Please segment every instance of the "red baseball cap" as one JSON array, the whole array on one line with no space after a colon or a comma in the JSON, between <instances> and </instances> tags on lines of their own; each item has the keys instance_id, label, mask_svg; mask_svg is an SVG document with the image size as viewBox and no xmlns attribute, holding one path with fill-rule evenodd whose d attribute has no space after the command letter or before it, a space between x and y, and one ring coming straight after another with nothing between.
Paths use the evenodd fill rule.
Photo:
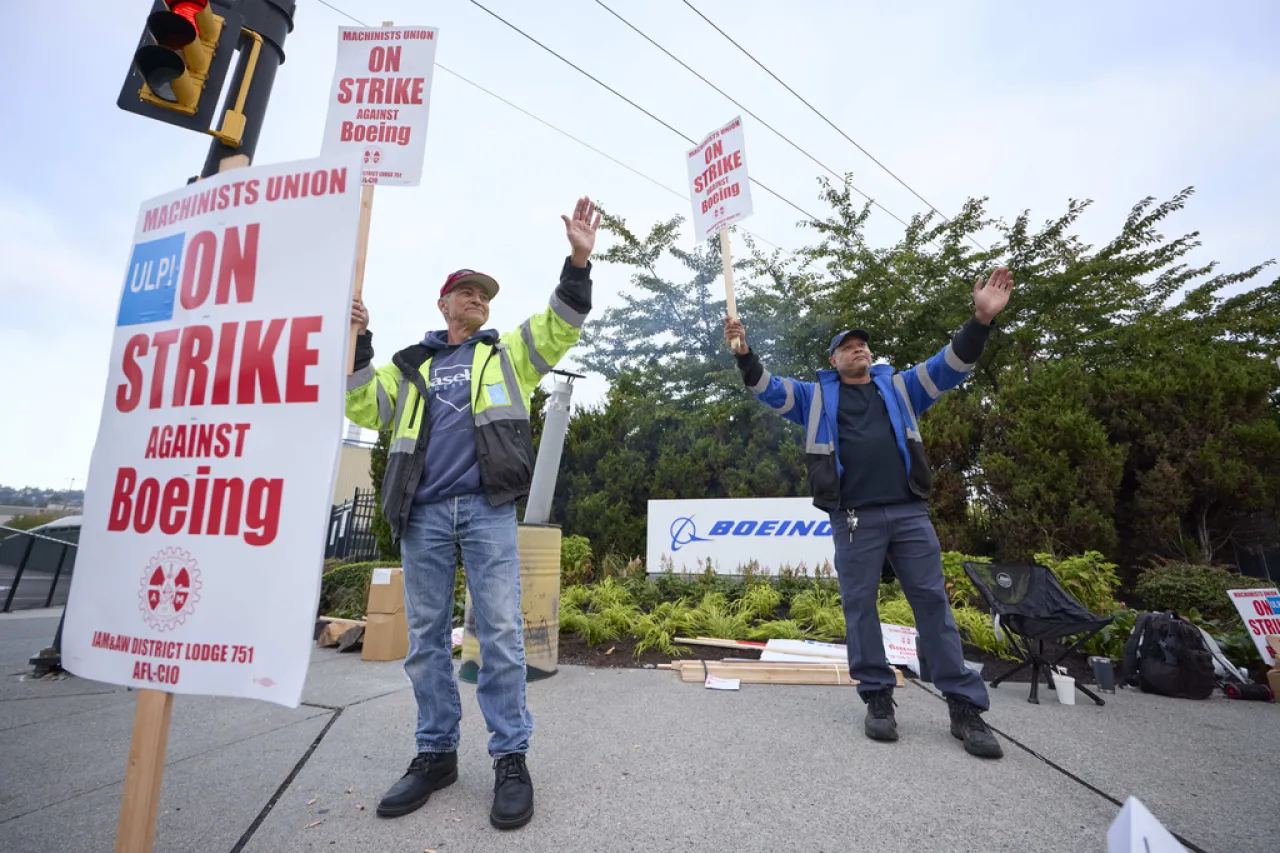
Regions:
<instances>
[{"instance_id":1,"label":"red baseball cap","mask_svg":"<svg viewBox=\"0 0 1280 853\"><path fill-rule=\"evenodd\" d=\"M449 275L441 289L439 296L443 297L453 288L464 283L473 283L481 287L491 299L495 297L499 290L499 286L495 279L485 274L468 269L461 269Z\"/></svg>"}]
</instances>

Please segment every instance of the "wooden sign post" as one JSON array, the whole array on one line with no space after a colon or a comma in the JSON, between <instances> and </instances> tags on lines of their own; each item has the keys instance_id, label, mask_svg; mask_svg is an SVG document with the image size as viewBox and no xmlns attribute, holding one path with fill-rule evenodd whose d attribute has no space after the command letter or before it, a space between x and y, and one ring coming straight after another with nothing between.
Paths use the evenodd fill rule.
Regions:
<instances>
[{"instance_id":1,"label":"wooden sign post","mask_svg":"<svg viewBox=\"0 0 1280 853\"><path fill-rule=\"evenodd\" d=\"M365 273L374 191L375 185L363 185L361 193L360 212L355 269L353 298L359 301L362 297L363 278ZM353 375L356 341L359 331L354 322L351 329L347 361L348 375Z\"/></svg>"},{"instance_id":2,"label":"wooden sign post","mask_svg":"<svg viewBox=\"0 0 1280 853\"><path fill-rule=\"evenodd\" d=\"M367 252L375 185L369 184L362 187L355 270L353 298L359 301L362 297L363 282L366 266ZM353 322L350 337L348 355L348 375L353 375L356 341L358 330ZM381 26L386 27L395 26L393 21L384 21Z\"/></svg>"},{"instance_id":3,"label":"wooden sign post","mask_svg":"<svg viewBox=\"0 0 1280 853\"><path fill-rule=\"evenodd\" d=\"M139 689L131 743L121 803L115 851L119 853L151 853L153 848L174 694L151 689Z\"/></svg>"},{"instance_id":4,"label":"wooden sign post","mask_svg":"<svg viewBox=\"0 0 1280 853\"><path fill-rule=\"evenodd\" d=\"M723 272L726 293L727 311L729 317L734 320L738 319L730 244L730 233L728 227L719 231L719 238ZM730 343L731 349L736 355L745 352L745 345L742 338L734 337Z\"/></svg>"}]
</instances>

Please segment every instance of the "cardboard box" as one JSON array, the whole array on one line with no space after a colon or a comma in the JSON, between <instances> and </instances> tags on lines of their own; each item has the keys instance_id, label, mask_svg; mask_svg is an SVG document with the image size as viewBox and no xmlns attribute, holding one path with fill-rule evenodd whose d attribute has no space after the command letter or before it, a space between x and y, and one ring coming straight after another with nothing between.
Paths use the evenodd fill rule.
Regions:
<instances>
[{"instance_id":1,"label":"cardboard box","mask_svg":"<svg viewBox=\"0 0 1280 853\"><path fill-rule=\"evenodd\" d=\"M1269 647L1275 656L1276 660L1273 663L1271 668L1268 672L1268 683L1273 695L1273 701L1280 702L1280 635L1270 635L1266 638Z\"/></svg>"},{"instance_id":2,"label":"cardboard box","mask_svg":"<svg viewBox=\"0 0 1280 853\"><path fill-rule=\"evenodd\" d=\"M366 609L366 623L363 638L362 659L370 661L390 661L402 659L407 655L409 640L404 598L403 568L381 568L373 570Z\"/></svg>"},{"instance_id":3,"label":"cardboard box","mask_svg":"<svg viewBox=\"0 0 1280 853\"><path fill-rule=\"evenodd\" d=\"M363 638L362 659L368 661L391 661L403 659L407 655L409 644L407 618L402 605L401 612L393 614L371 613L367 615Z\"/></svg>"},{"instance_id":4,"label":"cardboard box","mask_svg":"<svg viewBox=\"0 0 1280 853\"><path fill-rule=\"evenodd\" d=\"M366 610L366 614L388 614L405 613L404 595L404 581L402 568L382 568L373 570Z\"/></svg>"}]
</instances>

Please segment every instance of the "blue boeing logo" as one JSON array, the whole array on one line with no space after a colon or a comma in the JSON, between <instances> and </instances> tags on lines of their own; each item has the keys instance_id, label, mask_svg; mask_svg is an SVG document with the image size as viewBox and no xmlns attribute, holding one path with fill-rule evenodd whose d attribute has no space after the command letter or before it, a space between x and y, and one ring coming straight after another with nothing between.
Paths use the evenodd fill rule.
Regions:
<instances>
[{"instance_id":1,"label":"blue boeing logo","mask_svg":"<svg viewBox=\"0 0 1280 853\"><path fill-rule=\"evenodd\" d=\"M682 517L674 520L670 528L672 552L677 551L683 546L696 542L713 541L708 539L697 536L697 529L692 517Z\"/></svg>"},{"instance_id":2,"label":"blue boeing logo","mask_svg":"<svg viewBox=\"0 0 1280 853\"><path fill-rule=\"evenodd\" d=\"M670 528L672 552L695 542L710 542L721 536L810 536L820 537L832 535L830 521L768 519L764 520L719 520L714 523L707 537L698 536L693 516L676 518Z\"/></svg>"}]
</instances>

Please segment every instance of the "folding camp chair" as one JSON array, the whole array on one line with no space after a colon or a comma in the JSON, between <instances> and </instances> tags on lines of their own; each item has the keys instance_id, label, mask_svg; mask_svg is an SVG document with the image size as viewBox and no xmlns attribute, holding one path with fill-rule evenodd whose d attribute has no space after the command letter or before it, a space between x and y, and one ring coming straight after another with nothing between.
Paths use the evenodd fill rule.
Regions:
<instances>
[{"instance_id":1,"label":"folding camp chair","mask_svg":"<svg viewBox=\"0 0 1280 853\"><path fill-rule=\"evenodd\" d=\"M992 689L1030 664L1032 671L1029 702L1038 704L1039 676L1043 672L1049 689L1055 689L1052 667L1109 624L1113 619L1095 615L1064 590L1051 570L1041 565L990 564L965 562L963 568L989 606L998 636L1003 629L1022 661L1018 666L991 682ZM1074 636L1078 638L1052 662L1044 657L1045 640L1059 640ZM1074 687L1101 706L1105 701L1077 681Z\"/></svg>"}]
</instances>

